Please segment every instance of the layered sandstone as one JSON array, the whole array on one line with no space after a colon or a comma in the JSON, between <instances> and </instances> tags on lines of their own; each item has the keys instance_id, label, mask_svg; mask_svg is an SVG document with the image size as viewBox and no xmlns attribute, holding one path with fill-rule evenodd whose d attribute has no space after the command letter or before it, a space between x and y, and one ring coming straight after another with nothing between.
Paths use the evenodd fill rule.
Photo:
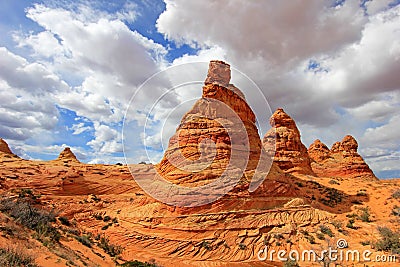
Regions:
<instances>
[{"instance_id":1,"label":"layered sandstone","mask_svg":"<svg viewBox=\"0 0 400 267\"><path fill-rule=\"evenodd\" d=\"M69 147L66 147L59 155L57 159L58 160L62 161L66 161L79 162L79 161Z\"/></svg>"},{"instance_id":2,"label":"layered sandstone","mask_svg":"<svg viewBox=\"0 0 400 267\"><path fill-rule=\"evenodd\" d=\"M342 140L342 141L334 143L331 149L329 150L326 145L319 140L317 140L312 144L308 150L310 157L313 161L311 165L314 172L319 176L323 176L358 178L377 179L373 172L357 151L358 149L358 144L354 137L347 135Z\"/></svg>"},{"instance_id":3,"label":"layered sandstone","mask_svg":"<svg viewBox=\"0 0 400 267\"><path fill-rule=\"evenodd\" d=\"M174 183L189 186L196 186L206 184L218 178L227 170L238 172L256 169L261 149L261 143L255 123L255 115L246 101L242 92L233 85L229 84L231 75L229 65L221 61L210 61L209 70L203 88L202 98L198 100L189 112L185 114L174 136L171 137L163 158L157 167L162 177Z\"/></svg>"},{"instance_id":4,"label":"layered sandstone","mask_svg":"<svg viewBox=\"0 0 400 267\"><path fill-rule=\"evenodd\" d=\"M270 124L272 127L266 134L263 139L263 145L266 150L270 152L275 150L274 162L284 171L288 173L314 175L314 174L311 168L311 161L308 154L307 149L301 141L301 136L294 120L281 108L278 108L270 118Z\"/></svg>"},{"instance_id":5,"label":"layered sandstone","mask_svg":"<svg viewBox=\"0 0 400 267\"><path fill-rule=\"evenodd\" d=\"M1 137L0 139L0 152L7 154L13 154L8 145Z\"/></svg>"}]
</instances>

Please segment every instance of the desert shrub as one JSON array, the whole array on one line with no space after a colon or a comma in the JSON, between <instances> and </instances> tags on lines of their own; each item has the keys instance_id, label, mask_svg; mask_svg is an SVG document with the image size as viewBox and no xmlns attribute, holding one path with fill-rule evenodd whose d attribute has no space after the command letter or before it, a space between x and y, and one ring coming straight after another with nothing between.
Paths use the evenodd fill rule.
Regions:
<instances>
[{"instance_id":1,"label":"desert shrub","mask_svg":"<svg viewBox=\"0 0 400 267\"><path fill-rule=\"evenodd\" d=\"M103 221L106 222L107 222L111 220L111 217L107 215L105 217L104 215Z\"/></svg>"},{"instance_id":2,"label":"desert shrub","mask_svg":"<svg viewBox=\"0 0 400 267\"><path fill-rule=\"evenodd\" d=\"M102 236L100 239L98 246L101 248L108 254L112 257L114 257L122 253L123 249L121 246L112 244L110 243L108 238L106 236Z\"/></svg>"},{"instance_id":3,"label":"desert shrub","mask_svg":"<svg viewBox=\"0 0 400 267\"><path fill-rule=\"evenodd\" d=\"M211 244L207 241L205 240L204 239L201 243L201 247L202 247L208 250L211 250L212 248Z\"/></svg>"},{"instance_id":4,"label":"desert shrub","mask_svg":"<svg viewBox=\"0 0 400 267\"><path fill-rule=\"evenodd\" d=\"M283 266L284 267L299 267L299 265L296 261L292 260L289 260L285 262Z\"/></svg>"},{"instance_id":5,"label":"desert shrub","mask_svg":"<svg viewBox=\"0 0 400 267\"><path fill-rule=\"evenodd\" d=\"M397 189L392 195L393 198L398 199L400 198L400 189Z\"/></svg>"},{"instance_id":6,"label":"desert shrub","mask_svg":"<svg viewBox=\"0 0 400 267\"><path fill-rule=\"evenodd\" d=\"M281 246L282 245L280 241L277 241L276 244L276 246Z\"/></svg>"},{"instance_id":7,"label":"desert shrub","mask_svg":"<svg viewBox=\"0 0 400 267\"><path fill-rule=\"evenodd\" d=\"M311 235L306 236L307 240L311 243L309 244L315 244L315 237Z\"/></svg>"},{"instance_id":8,"label":"desert shrub","mask_svg":"<svg viewBox=\"0 0 400 267\"><path fill-rule=\"evenodd\" d=\"M146 262L141 262L136 260L134 261L128 261L118 266L125 267L157 267L159 266L154 263Z\"/></svg>"},{"instance_id":9,"label":"desert shrub","mask_svg":"<svg viewBox=\"0 0 400 267\"><path fill-rule=\"evenodd\" d=\"M23 250L20 248L13 248L7 247L9 248L0 248L0 266L7 267L38 267L38 266L35 262L33 257L29 255Z\"/></svg>"},{"instance_id":10,"label":"desert shrub","mask_svg":"<svg viewBox=\"0 0 400 267\"><path fill-rule=\"evenodd\" d=\"M351 218L348 222L346 226L348 228L352 229L356 229L356 227L354 225L355 219L353 218Z\"/></svg>"},{"instance_id":11,"label":"desert shrub","mask_svg":"<svg viewBox=\"0 0 400 267\"><path fill-rule=\"evenodd\" d=\"M364 246L370 245L370 241L368 240L364 241L359 242Z\"/></svg>"},{"instance_id":12,"label":"desert shrub","mask_svg":"<svg viewBox=\"0 0 400 267\"><path fill-rule=\"evenodd\" d=\"M361 221L366 222L371 222L370 216L369 209L368 207L363 207L365 208L360 208L361 213L358 217Z\"/></svg>"},{"instance_id":13,"label":"desert shrub","mask_svg":"<svg viewBox=\"0 0 400 267\"><path fill-rule=\"evenodd\" d=\"M329 181L329 184L333 184L337 185L341 184L336 180L332 179Z\"/></svg>"},{"instance_id":14,"label":"desert shrub","mask_svg":"<svg viewBox=\"0 0 400 267\"><path fill-rule=\"evenodd\" d=\"M365 189L362 189L358 191L356 195L359 196L367 196L368 195Z\"/></svg>"},{"instance_id":15,"label":"desert shrub","mask_svg":"<svg viewBox=\"0 0 400 267\"><path fill-rule=\"evenodd\" d=\"M58 216L58 220L60 221L60 223L66 226L70 226L71 224L68 218L63 216L59 217Z\"/></svg>"},{"instance_id":16,"label":"desert shrub","mask_svg":"<svg viewBox=\"0 0 400 267\"><path fill-rule=\"evenodd\" d=\"M239 249L244 250L245 250L247 246L245 246L247 245L243 243L239 243Z\"/></svg>"},{"instance_id":17,"label":"desert shrub","mask_svg":"<svg viewBox=\"0 0 400 267\"><path fill-rule=\"evenodd\" d=\"M323 192L325 197L320 199L320 202L327 206L332 207L334 207L340 203L341 203L344 195L338 190L334 188L326 188Z\"/></svg>"},{"instance_id":18,"label":"desert shrub","mask_svg":"<svg viewBox=\"0 0 400 267\"><path fill-rule=\"evenodd\" d=\"M81 235L83 236L76 236L75 239L84 245L90 248L92 247L92 242L89 236L85 235Z\"/></svg>"},{"instance_id":19,"label":"desert shrub","mask_svg":"<svg viewBox=\"0 0 400 267\"><path fill-rule=\"evenodd\" d=\"M375 243L375 247L376 249L381 251L385 251L397 254L400 253L400 232L395 232L390 229L391 228L385 227L378 227L378 230L381 237L382 238Z\"/></svg>"},{"instance_id":20,"label":"desert shrub","mask_svg":"<svg viewBox=\"0 0 400 267\"><path fill-rule=\"evenodd\" d=\"M324 234L320 232L317 232L316 235L317 238L321 240L324 240L325 238Z\"/></svg>"},{"instance_id":21,"label":"desert shrub","mask_svg":"<svg viewBox=\"0 0 400 267\"><path fill-rule=\"evenodd\" d=\"M299 187L304 187L304 184L298 181L296 181L295 184Z\"/></svg>"},{"instance_id":22,"label":"desert shrub","mask_svg":"<svg viewBox=\"0 0 400 267\"><path fill-rule=\"evenodd\" d=\"M103 220L103 218L101 214L94 214L93 217L97 220Z\"/></svg>"},{"instance_id":23,"label":"desert shrub","mask_svg":"<svg viewBox=\"0 0 400 267\"><path fill-rule=\"evenodd\" d=\"M343 222L342 221L334 220L336 221L332 221L331 224L338 230L342 229L343 225Z\"/></svg>"},{"instance_id":24,"label":"desert shrub","mask_svg":"<svg viewBox=\"0 0 400 267\"><path fill-rule=\"evenodd\" d=\"M399 207L395 205L392 210L392 215L397 216L399 216L400 218L400 207Z\"/></svg>"},{"instance_id":25,"label":"desert shrub","mask_svg":"<svg viewBox=\"0 0 400 267\"><path fill-rule=\"evenodd\" d=\"M333 237L334 235L332 231L328 226L324 225L320 225L320 231L324 234L328 235L329 237Z\"/></svg>"},{"instance_id":26,"label":"desert shrub","mask_svg":"<svg viewBox=\"0 0 400 267\"><path fill-rule=\"evenodd\" d=\"M13 201L13 200L8 199L0 201L0 211L4 212L14 218L17 222L26 227L35 231L35 238L43 242L47 242L54 241L58 242L61 236L61 235L56 228L51 225L55 220L55 214L42 209L37 208L30 203L26 201L22 200Z\"/></svg>"},{"instance_id":27,"label":"desert shrub","mask_svg":"<svg viewBox=\"0 0 400 267\"><path fill-rule=\"evenodd\" d=\"M279 234L275 234L274 237L274 238L279 240L284 239L284 236L282 234L278 233Z\"/></svg>"}]
</instances>

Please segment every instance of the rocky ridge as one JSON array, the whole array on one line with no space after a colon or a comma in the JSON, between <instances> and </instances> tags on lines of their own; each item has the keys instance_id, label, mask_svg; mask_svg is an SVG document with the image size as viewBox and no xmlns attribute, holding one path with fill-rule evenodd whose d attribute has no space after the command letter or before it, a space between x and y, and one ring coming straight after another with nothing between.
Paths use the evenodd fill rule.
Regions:
<instances>
[{"instance_id":1,"label":"rocky ridge","mask_svg":"<svg viewBox=\"0 0 400 267\"><path fill-rule=\"evenodd\" d=\"M310 145L308 152L312 161L311 166L314 172L319 176L345 177L348 178L362 178L375 180L377 179L373 172L368 165L357 151L358 149L358 144L354 137L350 135L346 135L341 141L333 144L331 150L319 140L314 141L314 143Z\"/></svg>"}]
</instances>

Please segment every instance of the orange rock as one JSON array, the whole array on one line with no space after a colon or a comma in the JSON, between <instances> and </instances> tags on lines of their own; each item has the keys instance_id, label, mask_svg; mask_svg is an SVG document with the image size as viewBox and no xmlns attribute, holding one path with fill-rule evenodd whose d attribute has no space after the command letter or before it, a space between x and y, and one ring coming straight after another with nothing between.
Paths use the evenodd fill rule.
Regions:
<instances>
[{"instance_id":1,"label":"orange rock","mask_svg":"<svg viewBox=\"0 0 400 267\"><path fill-rule=\"evenodd\" d=\"M168 147L161 162L157 166L159 172L164 178L174 183L190 186L196 186L208 183L220 177L230 164L230 158L234 161L230 167L249 170L256 168L261 150L261 143L255 122L255 115L246 101L242 92L229 82L230 78L230 66L222 61L210 61L209 69L203 90L202 98L198 100L189 112L185 114L174 136L170 139Z\"/></svg>"},{"instance_id":2,"label":"orange rock","mask_svg":"<svg viewBox=\"0 0 400 267\"><path fill-rule=\"evenodd\" d=\"M6 154L13 154L8 145L1 137L0 140L0 152L2 152Z\"/></svg>"},{"instance_id":3,"label":"orange rock","mask_svg":"<svg viewBox=\"0 0 400 267\"><path fill-rule=\"evenodd\" d=\"M312 144L308 150L308 152L313 161L311 165L315 173L319 176L345 177L354 178L363 178L375 180L377 179L373 172L357 151L358 147L357 141L351 135L346 135L341 142L334 143L330 151L321 141L317 140Z\"/></svg>"},{"instance_id":4,"label":"orange rock","mask_svg":"<svg viewBox=\"0 0 400 267\"><path fill-rule=\"evenodd\" d=\"M60 154L57 159L57 160L64 161L68 161L79 162L79 161L69 147L66 147Z\"/></svg>"},{"instance_id":5,"label":"orange rock","mask_svg":"<svg viewBox=\"0 0 400 267\"><path fill-rule=\"evenodd\" d=\"M270 118L270 124L273 128L268 131L264 137L263 141L263 145L266 150L270 152L275 150L274 162L284 171L288 173L315 175L310 166L311 161L308 154L307 149L301 141L300 137L300 133L293 119L281 108L278 108Z\"/></svg>"}]
</instances>

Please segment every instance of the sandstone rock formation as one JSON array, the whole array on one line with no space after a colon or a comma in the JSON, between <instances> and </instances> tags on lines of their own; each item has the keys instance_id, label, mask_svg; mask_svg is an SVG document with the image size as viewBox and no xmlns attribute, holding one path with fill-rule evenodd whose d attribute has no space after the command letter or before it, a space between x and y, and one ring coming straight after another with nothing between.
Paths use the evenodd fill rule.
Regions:
<instances>
[{"instance_id":1,"label":"sandstone rock formation","mask_svg":"<svg viewBox=\"0 0 400 267\"><path fill-rule=\"evenodd\" d=\"M69 147L66 147L59 155L57 159L58 160L66 162L65 161L79 162L79 161Z\"/></svg>"},{"instance_id":2,"label":"sandstone rock formation","mask_svg":"<svg viewBox=\"0 0 400 267\"><path fill-rule=\"evenodd\" d=\"M313 171L319 176L324 176L358 178L377 179L372 171L363 159L357 152L358 144L354 137L346 135L341 142L335 142L330 150L320 140L316 140L309 148L308 151L309 155L313 162L311 164Z\"/></svg>"},{"instance_id":3,"label":"sandstone rock formation","mask_svg":"<svg viewBox=\"0 0 400 267\"><path fill-rule=\"evenodd\" d=\"M242 92L233 85L229 83L231 74L229 65L221 61L210 61L209 69L203 90L202 98L198 100L189 112L185 114L174 136L170 139L168 148L165 153L163 158L157 167L161 175L166 179L174 183L189 186L196 186L208 183L218 178L227 168L252 170L257 166L261 148L261 143L255 123L255 115L246 101Z\"/></svg>"},{"instance_id":4,"label":"sandstone rock formation","mask_svg":"<svg viewBox=\"0 0 400 267\"><path fill-rule=\"evenodd\" d=\"M281 108L278 108L270 118L270 124L273 128L268 131L264 137L263 141L263 145L266 150L270 152L275 148L275 153L274 160L282 170L288 173L314 175L310 165L311 161L308 155L307 149L300 139L300 133L293 119Z\"/></svg>"},{"instance_id":5,"label":"sandstone rock formation","mask_svg":"<svg viewBox=\"0 0 400 267\"><path fill-rule=\"evenodd\" d=\"M8 145L1 137L0 139L0 152L7 154L13 154Z\"/></svg>"}]
</instances>

